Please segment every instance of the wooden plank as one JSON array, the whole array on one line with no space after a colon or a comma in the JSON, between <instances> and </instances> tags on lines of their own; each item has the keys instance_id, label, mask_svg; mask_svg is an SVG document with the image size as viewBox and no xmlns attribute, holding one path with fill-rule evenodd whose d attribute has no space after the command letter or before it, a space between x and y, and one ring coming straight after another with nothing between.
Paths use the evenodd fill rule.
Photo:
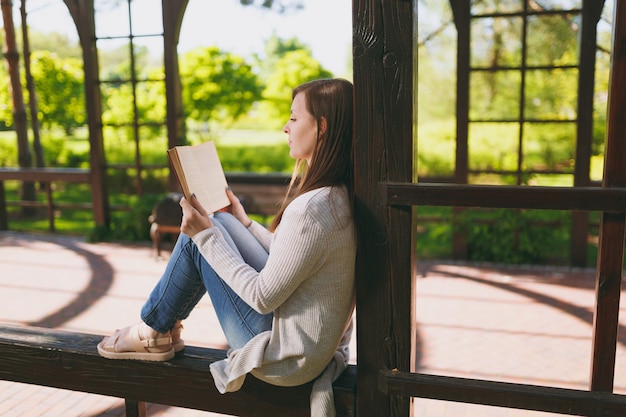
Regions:
<instances>
[{"instance_id":1,"label":"wooden plank","mask_svg":"<svg viewBox=\"0 0 626 417\"><path fill-rule=\"evenodd\" d=\"M53 205L55 209L83 210L91 210L93 206L91 203L80 203L82 202L72 203L58 202ZM6 202L6 206L21 207L33 207L48 208L48 202L36 201L10 200Z\"/></svg>"},{"instance_id":2,"label":"wooden plank","mask_svg":"<svg viewBox=\"0 0 626 417\"><path fill-rule=\"evenodd\" d=\"M208 367L210 363L225 358L225 351L221 350L188 346L172 360L165 362L151 362L124 360L109 360L99 356L95 347L103 336L39 328L2 325L0 329L0 379L122 398L137 401L168 405L242 416L273 417L278 416L309 417L309 397L312 383L297 387L279 387L266 384L249 375L241 391L221 395L216 389ZM356 372L352 366L335 383L335 400L339 416L354 416L354 395Z\"/></svg>"},{"instance_id":3,"label":"wooden plank","mask_svg":"<svg viewBox=\"0 0 626 417\"><path fill-rule=\"evenodd\" d=\"M486 405L573 415L586 416L621 417L626 415L626 396L614 394L561 388L452 377L402 372L396 372L385 370L380 372L379 385L382 390L391 394Z\"/></svg>"},{"instance_id":4,"label":"wooden plank","mask_svg":"<svg viewBox=\"0 0 626 417\"><path fill-rule=\"evenodd\" d=\"M543 209L618 212L626 212L626 188L574 187L505 186L441 184L412 184L389 183L380 185L387 190L385 194L390 205L415 205L461 207Z\"/></svg>"},{"instance_id":5,"label":"wooden plank","mask_svg":"<svg viewBox=\"0 0 626 417\"><path fill-rule=\"evenodd\" d=\"M91 179L91 174L90 170L75 168L10 168L4 167L0 169L0 181L5 180L36 181L48 182L55 181L60 181L74 183L90 183Z\"/></svg>"}]
</instances>

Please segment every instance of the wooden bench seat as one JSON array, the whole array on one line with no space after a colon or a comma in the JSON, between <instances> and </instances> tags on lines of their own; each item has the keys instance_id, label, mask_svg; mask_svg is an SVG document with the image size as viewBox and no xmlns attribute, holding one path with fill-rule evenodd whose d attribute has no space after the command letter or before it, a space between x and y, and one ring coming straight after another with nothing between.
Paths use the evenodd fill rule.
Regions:
<instances>
[{"instance_id":1,"label":"wooden bench seat","mask_svg":"<svg viewBox=\"0 0 626 417\"><path fill-rule=\"evenodd\" d=\"M0 325L0 379L5 380L122 398L126 400L127 416L145 416L145 403L153 403L240 416L273 417L286 416L293 417L310 416L309 399L312 384L289 388L279 387L264 383L249 375L240 391L222 395L216 390L208 365L225 357L226 351L216 349L188 346L172 360L165 362L151 362L124 360L109 360L98 356L96 345L104 336L32 327ZM351 365L334 384L337 417L351 417L355 414L356 366Z\"/></svg>"}]
</instances>

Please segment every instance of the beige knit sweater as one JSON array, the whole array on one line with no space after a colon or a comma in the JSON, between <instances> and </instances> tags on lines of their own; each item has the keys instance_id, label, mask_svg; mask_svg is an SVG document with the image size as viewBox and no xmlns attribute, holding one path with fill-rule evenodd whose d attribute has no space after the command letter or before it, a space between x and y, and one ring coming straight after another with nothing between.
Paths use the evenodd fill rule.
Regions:
<instances>
[{"instance_id":1,"label":"beige knit sweater","mask_svg":"<svg viewBox=\"0 0 626 417\"><path fill-rule=\"evenodd\" d=\"M335 415L332 383L347 366L353 307L356 239L349 200L345 189L336 187L325 187L302 194L288 206L275 233L271 234L256 222L249 229L270 252L266 267L259 272L241 261L228 246L217 228L210 228L192 237L203 255L219 275L243 300L260 313L274 312L272 329L256 336L241 349L229 351L228 358L210 366L218 390L222 393L236 391L241 387L247 373L273 385L288 386L300 385L316 379L311 396L312 417L329 417Z\"/></svg>"}]
</instances>

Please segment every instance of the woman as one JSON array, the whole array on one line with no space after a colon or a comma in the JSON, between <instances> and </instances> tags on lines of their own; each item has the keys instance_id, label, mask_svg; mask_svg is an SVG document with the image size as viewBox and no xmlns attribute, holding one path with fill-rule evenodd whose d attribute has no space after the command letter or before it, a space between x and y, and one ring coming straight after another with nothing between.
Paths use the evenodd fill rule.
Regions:
<instances>
[{"instance_id":1,"label":"woman","mask_svg":"<svg viewBox=\"0 0 626 417\"><path fill-rule=\"evenodd\" d=\"M185 347L181 337L182 322L205 293L209 293L219 321L230 347L228 359L210 365L217 389L222 393L239 390L247 373L274 385L295 386L315 380L311 397L312 416L334 416L332 382L346 368L352 320L356 242L352 210L353 173L352 132L352 83L338 79L324 79L306 83L294 89L290 119L283 129L289 138L290 156L297 160L288 194L269 231L250 219L234 194L227 190L231 204L227 210L211 217L194 198L180 201L183 209L182 231L165 271L141 311L142 323L123 329L104 339L98 346L100 355L113 359L168 360Z\"/></svg>"}]
</instances>

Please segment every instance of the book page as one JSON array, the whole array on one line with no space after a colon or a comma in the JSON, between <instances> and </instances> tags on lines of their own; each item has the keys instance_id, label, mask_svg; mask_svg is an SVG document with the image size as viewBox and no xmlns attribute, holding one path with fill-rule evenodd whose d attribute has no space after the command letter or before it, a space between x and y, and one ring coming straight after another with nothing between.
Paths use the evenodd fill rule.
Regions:
<instances>
[{"instance_id":1,"label":"book page","mask_svg":"<svg viewBox=\"0 0 626 417\"><path fill-rule=\"evenodd\" d=\"M219 210L229 205L230 203L225 191L227 184L226 180L214 143L211 141L193 146L186 146L176 147L178 158L184 174L183 178L179 178L180 182L186 181L186 187L190 195L185 197L189 199L191 194L195 194L201 204L207 212L211 213ZM181 184L184 192L185 186Z\"/></svg>"}]
</instances>

